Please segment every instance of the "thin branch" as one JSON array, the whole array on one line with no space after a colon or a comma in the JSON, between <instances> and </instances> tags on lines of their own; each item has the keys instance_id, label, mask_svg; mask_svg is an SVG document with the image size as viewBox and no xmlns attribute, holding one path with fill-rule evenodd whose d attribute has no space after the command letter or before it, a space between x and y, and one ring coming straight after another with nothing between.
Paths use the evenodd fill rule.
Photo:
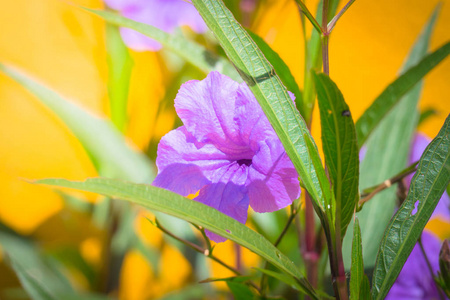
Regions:
<instances>
[{"instance_id":1,"label":"thin branch","mask_svg":"<svg viewBox=\"0 0 450 300\"><path fill-rule=\"evenodd\" d=\"M274 245L276 247L279 245L289 228L295 217L300 209L300 207L294 208L293 204L292 206L291 204L291 215L290 215L286 224L282 231L275 242Z\"/></svg>"},{"instance_id":2,"label":"thin branch","mask_svg":"<svg viewBox=\"0 0 450 300\"><path fill-rule=\"evenodd\" d=\"M360 200L358 204L359 208L358 211L360 210L362 205L369 201L371 199L377 194L387 188L400 181L404 178L417 170L416 166L417 168L418 161L413 164L401 172L390 179L389 179L378 185L369 188L364 190L362 195L361 196L361 197L365 197Z\"/></svg>"},{"instance_id":3,"label":"thin branch","mask_svg":"<svg viewBox=\"0 0 450 300\"><path fill-rule=\"evenodd\" d=\"M310 21L311 23L314 27L319 33L323 33L323 31L321 27L317 21L308 9L306 5L304 4L302 0L295 0L304 14Z\"/></svg>"},{"instance_id":4,"label":"thin branch","mask_svg":"<svg viewBox=\"0 0 450 300\"><path fill-rule=\"evenodd\" d=\"M291 207L291 214L289 217L287 222L282 231L275 242L274 245L276 247L279 245L285 235L300 209L300 207L301 201L296 209L292 203ZM265 288L267 284L267 275L263 272L260 282L261 292L264 297L265 289ZM263 269L267 269L268 263L266 262Z\"/></svg>"},{"instance_id":5,"label":"thin branch","mask_svg":"<svg viewBox=\"0 0 450 300\"><path fill-rule=\"evenodd\" d=\"M341 10L328 24L327 26L327 30L328 34L330 34L337 22L340 18L348 9L356 0L350 0Z\"/></svg>"},{"instance_id":6,"label":"thin branch","mask_svg":"<svg viewBox=\"0 0 450 300\"><path fill-rule=\"evenodd\" d=\"M213 260L229 270L239 276L243 275L236 269L231 266L230 266L218 258L213 255L211 250L209 249L204 249L198 245L191 242L187 240L181 238L175 235L162 226L156 218L154 222L151 220L147 218L148 221L154 225L164 233L187 246ZM195 225L194 226L198 228L200 228ZM204 228L199 227L202 229Z\"/></svg>"}]
</instances>

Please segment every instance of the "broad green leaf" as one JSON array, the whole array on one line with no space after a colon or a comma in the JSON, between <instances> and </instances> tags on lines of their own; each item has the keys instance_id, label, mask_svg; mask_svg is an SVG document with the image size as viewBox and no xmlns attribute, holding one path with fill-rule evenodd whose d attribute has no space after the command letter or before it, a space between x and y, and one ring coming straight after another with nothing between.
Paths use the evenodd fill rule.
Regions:
<instances>
[{"instance_id":1,"label":"broad green leaf","mask_svg":"<svg viewBox=\"0 0 450 300\"><path fill-rule=\"evenodd\" d=\"M249 30L247 30L252 39L263 53L266 58L272 65L276 73L280 78L283 83L289 91L295 95L295 100L297 108L300 112L302 116L304 116L303 107L303 97L302 93L299 88L297 83L289 68L279 55L259 36Z\"/></svg>"},{"instance_id":2,"label":"broad green leaf","mask_svg":"<svg viewBox=\"0 0 450 300\"><path fill-rule=\"evenodd\" d=\"M334 82L326 74L315 74L314 77L317 92L321 123L323 147L327 167L333 184L333 188L336 201L336 222L340 222L335 226L341 228L341 239L345 236L346 229L352 218L359 196L358 184L359 180L359 156L354 123L348 107L340 91Z\"/></svg>"},{"instance_id":3,"label":"broad green leaf","mask_svg":"<svg viewBox=\"0 0 450 300\"><path fill-rule=\"evenodd\" d=\"M128 50L121 38L119 30L116 26L107 24L106 29L107 60L108 64L108 83L109 107L111 119L113 123L119 130L123 132L128 120L128 112L127 108L128 100L128 95L131 73L133 62Z\"/></svg>"},{"instance_id":4,"label":"broad green leaf","mask_svg":"<svg viewBox=\"0 0 450 300\"><path fill-rule=\"evenodd\" d=\"M93 115L72 102L64 99L63 97L19 71L12 67L0 64L0 70L19 83L30 92L36 96L44 105L55 113L68 127L81 143L89 155L100 175L109 177L120 178L136 182L151 182L154 177L154 171L151 162L142 154L133 150L127 145L125 140L118 130L107 120Z\"/></svg>"},{"instance_id":5,"label":"broad green leaf","mask_svg":"<svg viewBox=\"0 0 450 300\"><path fill-rule=\"evenodd\" d=\"M199 68L206 73L213 71L218 71L226 75L235 80L239 80L239 77L232 65L225 58L219 57L214 54L201 45L177 35L178 36L173 36L151 25L140 23L124 17L112 12L100 10L94 10L87 8L82 8L102 18L109 23L117 26L129 28L141 33L159 42L165 47L178 55L188 62Z\"/></svg>"},{"instance_id":6,"label":"broad green leaf","mask_svg":"<svg viewBox=\"0 0 450 300\"><path fill-rule=\"evenodd\" d=\"M158 211L184 220L198 225L235 242L249 249L264 258L278 268L288 274L297 278L299 282L310 295L315 297L315 292L299 270L288 257L283 254L266 239L261 235L235 220L210 207L198 202L188 199L170 191L148 185L131 183L113 179L99 178L92 178L82 182L73 182L62 179L46 179L37 181L37 183L77 189L101 194L109 197L123 199L143 206L151 210Z\"/></svg>"},{"instance_id":7,"label":"broad green leaf","mask_svg":"<svg viewBox=\"0 0 450 300\"><path fill-rule=\"evenodd\" d=\"M307 150L304 138L304 133L312 140L308 128L295 106L282 82L275 72L273 68L248 34L236 20L221 0L192 0L194 4L208 26L213 32L230 59L234 64L241 76L249 86L258 101L284 146L287 153L291 159L304 185L318 206L322 206L322 191L310 155ZM318 156L317 150L314 150L313 155Z\"/></svg>"},{"instance_id":8,"label":"broad green leaf","mask_svg":"<svg viewBox=\"0 0 450 300\"><path fill-rule=\"evenodd\" d=\"M450 115L449 115L439 133L426 148L421 158L416 172L412 179L407 198L392 218L387 228L380 245L372 281L372 295L374 299L384 299L401 270L427 223L445 190L450 181Z\"/></svg>"},{"instance_id":9,"label":"broad green leaf","mask_svg":"<svg viewBox=\"0 0 450 300\"><path fill-rule=\"evenodd\" d=\"M387 87L374 101L371 105L357 121L356 126L358 142L360 147L364 144L369 136L391 110L402 98L406 93L415 87L417 83L421 81L423 77L447 57L450 52L450 42L448 42L432 53L425 56L416 65L411 67Z\"/></svg>"},{"instance_id":10,"label":"broad green leaf","mask_svg":"<svg viewBox=\"0 0 450 300\"><path fill-rule=\"evenodd\" d=\"M415 130L416 130L418 117L417 106L421 93L422 84L417 84L412 90L402 97L398 104L387 114L369 138L365 146L365 154L360 166L360 190L376 185L394 176L406 168ZM374 266L379 244L389 221L394 212L396 195L394 186L377 195L367 203L361 211L357 213L360 223L362 234L364 264L370 268ZM418 63L426 54L434 23L437 17L436 9L412 49L410 54L401 72L403 72ZM344 255L345 265L349 266L351 249L351 234L352 226L350 226L348 238L344 240Z\"/></svg>"},{"instance_id":11,"label":"broad green leaf","mask_svg":"<svg viewBox=\"0 0 450 300\"><path fill-rule=\"evenodd\" d=\"M363 283L362 282L364 278L364 271L362 251L361 232L358 219L356 217L354 224L353 236L352 247L352 255L350 277L350 300L358 300L359 298L361 287Z\"/></svg>"}]
</instances>

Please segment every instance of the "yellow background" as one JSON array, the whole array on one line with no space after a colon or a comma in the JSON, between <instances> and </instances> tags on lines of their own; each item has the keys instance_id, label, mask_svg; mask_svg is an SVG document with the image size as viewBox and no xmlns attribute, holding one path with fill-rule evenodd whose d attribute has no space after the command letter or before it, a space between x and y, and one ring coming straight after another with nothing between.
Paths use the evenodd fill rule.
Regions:
<instances>
[{"instance_id":1,"label":"yellow background","mask_svg":"<svg viewBox=\"0 0 450 300\"><path fill-rule=\"evenodd\" d=\"M15 65L69 99L78 103L95 114L107 116L107 72L104 21L60 0L17 0L3 2L0 12L0 61ZM42 223L61 209L63 205L59 196L47 187L36 186L25 182L23 178L63 177L70 179L81 179L97 175L83 148L63 123L20 86L0 73L0 220L24 234L32 233ZM338 84L356 120L388 83L394 80L410 48L438 1L408 0L357 0L336 26L330 40L330 71L332 79ZM131 121L127 134L130 142L141 148L145 147L153 130L152 126L158 103L164 93L164 87L167 83L165 66L157 53L133 53L132 57L135 63L131 85L129 114ZM266 39L288 64L300 85L303 81L303 43L299 18L294 1L268 1L267 9L259 15L253 29ZM439 111L440 115L429 120L420 129L431 137L436 135L450 109L450 58L427 75L420 108L434 107ZM450 1L443 1L443 5L431 43L431 48L435 49L449 39L450 17ZM77 0L73 3L93 8L102 8L103 4L97 0ZM141 264L142 258L132 253L127 259L132 265ZM320 127L313 126L314 136L320 146ZM158 129L159 135L169 129L173 120L169 118L169 123ZM309 9L315 12L316 2L307 1ZM136 291L129 294L129 298L138 298ZM142 279L142 289L148 281ZM317 111L313 119L318 120ZM223 249L231 249L224 244ZM126 278L122 284L127 285Z\"/></svg>"}]
</instances>

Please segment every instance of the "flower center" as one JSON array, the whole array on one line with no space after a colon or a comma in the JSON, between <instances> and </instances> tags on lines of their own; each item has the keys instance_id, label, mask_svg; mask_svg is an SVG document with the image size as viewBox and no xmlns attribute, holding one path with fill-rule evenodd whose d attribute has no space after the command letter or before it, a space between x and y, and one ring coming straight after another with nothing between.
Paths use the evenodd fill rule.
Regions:
<instances>
[{"instance_id":1,"label":"flower center","mask_svg":"<svg viewBox=\"0 0 450 300\"><path fill-rule=\"evenodd\" d=\"M241 160L237 160L237 162L240 166L244 165L249 166L252 164L252 160L250 159L239 159Z\"/></svg>"}]
</instances>

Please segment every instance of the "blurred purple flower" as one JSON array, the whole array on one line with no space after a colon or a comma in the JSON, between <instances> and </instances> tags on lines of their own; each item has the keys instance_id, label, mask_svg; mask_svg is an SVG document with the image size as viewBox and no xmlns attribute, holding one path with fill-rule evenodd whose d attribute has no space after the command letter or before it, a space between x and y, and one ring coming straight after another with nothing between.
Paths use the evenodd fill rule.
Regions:
<instances>
[{"instance_id":1,"label":"blurred purple flower","mask_svg":"<svg viewBox=\"0 0 450 300\"><path fill-rule=\"evenodd\" d=\"M138 22L149 24L169 33L172 33L176 27L187 25L193 29L196 33L202 33L206 31L207 27L199 14L193 4L187 2L183 0L105 0L106 4L113 9L118 10L123 16ZM137 51L156 51L162 48L160 43L146 36L131 29L125 28L120 28L121 34L124 41L127 46Z\"/></svg>"},{"instance_id":2,"label":"blurred purple flower","mask_svg":"<svg viewBox=\"0 0 450 300\"><path fill-rule=\"evenodd\" d=\"M387 300L424 300L441 299L438 289L426 261L419 244L416 244L401 271L397 279L386 297ZM424 231L421 237L422 243L429 262L434 275L437 275L439 268L439 254L441 246L441 241L431 233Z\"/></svg>"},{"instance_id":3,"label":"blurred purple flower","mask_svg":"<svg viewBox=\"0 0 450 300\"><path fill-rule=\"evenodd\" d=\"M217 72L212 72L202 81L193 80L182 85L175 100L175 109L185 125L170 132L162 138L158 148L157 164L159 172L153 184L170 190L185 196L200 191L195 200L214 208L242 223L245 223L249 204L257 212L271 212L288 206L301 195L297 172L267 118L253 95L245 83L239 84ZM208 231L208 236L217 243L227 240Z\"/></svg>"}]
</instances>

